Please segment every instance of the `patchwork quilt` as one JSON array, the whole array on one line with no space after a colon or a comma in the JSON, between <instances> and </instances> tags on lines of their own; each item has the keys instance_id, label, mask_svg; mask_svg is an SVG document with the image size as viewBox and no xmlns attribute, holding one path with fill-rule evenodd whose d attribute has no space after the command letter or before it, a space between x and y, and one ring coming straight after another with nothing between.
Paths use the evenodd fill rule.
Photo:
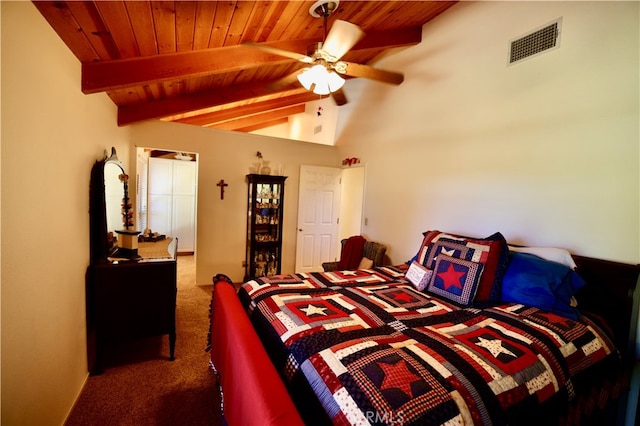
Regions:
<instances>
[{"instance_id":1,"label":"patchwork quilt","mask_svg":"<svg viewBox=\"0 0 640 426\"><path fill-rule=\"evenodd\" d=\"M576 321L549 312L519 304L505 304L484 309L460 307L414 288L404 277L407 267L379 267L366 270L284 275L253 280L242 285L239 295L274 362L291 388L303 378L318 399L331 422L343 425L393 424L519 424L539 412L544 404L559 406L574 398L579 387L592 382L595 376L603 376L618 365L619 357L608 335L595 322L584 316Z\"/></svg>"}]
</instances>

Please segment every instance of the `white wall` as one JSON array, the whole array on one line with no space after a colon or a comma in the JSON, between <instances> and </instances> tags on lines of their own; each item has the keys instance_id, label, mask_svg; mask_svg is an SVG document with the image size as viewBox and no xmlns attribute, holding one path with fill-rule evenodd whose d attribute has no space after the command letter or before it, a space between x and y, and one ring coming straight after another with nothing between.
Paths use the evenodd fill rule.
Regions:
<instances>
[{"instance_id":1,"label":"white wall","mask_svg":"<svg viewBox=\"0 0 640 426\"><path fill-rule=\"evenodd\" d=\"M639 4L635 2L461 2L423 28L423 43L386 58L377 66L405 71L406 81L398 88L364 80L349 81L344 87L348 97L360 91L363 95L342 114L338 130L339 158L358 157L368 166L364 216L370 220L362 232L390 246L389 254L393 262L403 262L415 254L424 231L432 228L482 237L500 230L511 242L565 247L578 254L636 263L640 262L639 83ZM507 66L508 42L559 17L563 18L560 48L515 65Z\"/></svg>"},{"instance_id":2,"label":"white wall","mask_svg":"<svg viewBox=\"0 0 640 426\"><path fill-rule=\"evenodd\" d=\"M361 234L363 223L364 196L363 191L365 185L366 169L363 165L359 165L342 169L341 181L342 191L340 199L340 212L339 241L348 237ZM340 250L336 253L340 256Z\"/></svg>"},{"instance_id":3,"label":"white wall","mask_svg":"<svg viewBox=\"0 0 640 426\"><path fill-rule=\"evenodd\" d=\"M2 406L1 423L8 425L61 425L87 377L85 313L85 272L89 262L89 179L92 165L102 157L105 149L115 145L124 164L128 165L127 129L117 129L115 107L105 94L85 96L80 91L80 64L49 26L31 2L1 2L1 79L2 90L1 97L1 184L1 272Z\"/></svg>"},{"instance_id":4,"label":"white wall","mask_svg":"<svg viewBox=\"0 0 640 426\"><path fill-rule=\"evenodd\" d=\"M254 131L253 134L315 143L334 146L335 142L336 129L338 118L341 108L337 106L331 97L326 97L305 104L305 112L290 116L287 123L273 126Z\"/></svg>"},{"instance_id":5,"label":"white wall","mask_svg":"<svg viewBox=\"0 0 640 426\"><path fill-rule=\"evenodd\" d=\"M252 163L259 161L255 153L260 150L264 159L271 161L272 170L277 163L284 165L285 187L282 273L294 272L296 239L299 171L300 165L340 166L336 147L240 133L207 129L189 125L157 121L142 123L132 127L132 145L197 153L199 162L196 255L197 261L196 282L200 285L210 284L215 273L224 273L234 280L242 280L244 273L242 263L245 258L246 239L247 189L246 176ZM220 200L220 188L216 185L222 178L229 186L225 188L224 200Z\"/></svg>"}]
</instances>

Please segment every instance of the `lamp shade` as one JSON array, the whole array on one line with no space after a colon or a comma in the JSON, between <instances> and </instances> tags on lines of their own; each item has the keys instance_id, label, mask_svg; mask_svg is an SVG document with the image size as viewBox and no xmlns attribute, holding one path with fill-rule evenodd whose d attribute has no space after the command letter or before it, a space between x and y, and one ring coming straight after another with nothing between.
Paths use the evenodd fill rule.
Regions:
<instances>
[{"instance_id":1,"label":"lamp shade","mask_svg":"<svg viewBox=\"0 0 640 426\"><path fill-rule=\"evenodd\" d=\"M315 82L314 73L314 69L315 67L311 68L307 68L305 69L300 73L299 73L297 77L298 81L302 84L304 88L308 90L312 90L312 87Z\"/></svg>"},{"instance_id":2,"label":"lamp shade","mask_svg":"<svg viewBox=\"0 0 640 426\"><path fill-rule=\"evenodd\" d=\"M329 72L327 78L328 78L328 82L329 88L331 92L334 92L340 89L341 89L345 82L345 79L340 76L336 73L336 72L333 71Z\"/></svg>"}]
</instances>

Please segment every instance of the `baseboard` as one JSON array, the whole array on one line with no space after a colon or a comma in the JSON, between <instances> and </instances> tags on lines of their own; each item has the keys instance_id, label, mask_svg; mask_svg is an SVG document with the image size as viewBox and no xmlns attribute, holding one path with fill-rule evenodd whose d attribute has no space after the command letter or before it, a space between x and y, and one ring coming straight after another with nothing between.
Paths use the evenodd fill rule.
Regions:
<instances>
[{"instance_id":1,"label":"baseboard","mask_svg":"<svg viewBox=\"0 0 640 426\"><path fill-rule=\"evenodd\" d=\"M90 376L88 372L87 372L84 378L83 382L75 396L73 400L73 402L70 408L67 412L64 418L64 422L61 424L66 424L78 401L87 383Z\"/></svg>"}]
</instances>

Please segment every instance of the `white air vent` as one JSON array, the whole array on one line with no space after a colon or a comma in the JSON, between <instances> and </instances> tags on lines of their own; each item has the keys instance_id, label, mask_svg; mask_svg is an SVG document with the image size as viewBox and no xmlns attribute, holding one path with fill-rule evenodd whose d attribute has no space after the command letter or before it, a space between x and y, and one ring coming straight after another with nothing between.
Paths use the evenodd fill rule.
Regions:
<instances>
[{"instance_id":1,"label":"white air vent","mask_svg":"<svg viewBox=\"0 0 640 426\"><path fill-rule=\"evenodd\" d=\"M559 47L559 40L562 18L559 18L552 23L534 31L510 42L509 65L542 53Z\"/></svg>"}]
</instances>

